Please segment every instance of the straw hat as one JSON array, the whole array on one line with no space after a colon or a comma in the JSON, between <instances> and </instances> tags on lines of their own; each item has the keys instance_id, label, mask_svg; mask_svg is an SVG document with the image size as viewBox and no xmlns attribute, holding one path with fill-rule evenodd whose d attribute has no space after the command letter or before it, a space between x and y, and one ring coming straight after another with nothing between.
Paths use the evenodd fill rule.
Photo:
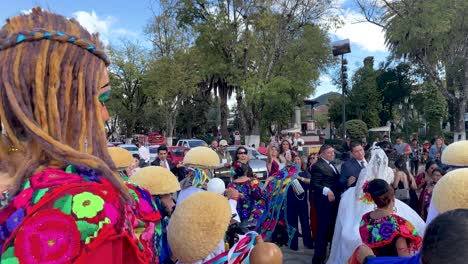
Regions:
<instances>
[{"instance_id":1,"label":"straw hat","mask_svg":"<svg viewBox=\"0 0 468 264\"><path fill-rule=\"evenodd\" d=\"M456 166L468 166L468 155L465 154L468 152L468 141L464 140L466 141L461 141L455 142L449 145L444 151L442 155L442 163L449 165Z\"/></svg>"},{"instance_id":2,"label":"straw hat","mask_svg":"<svg viewBox=\"0 0 468 264\"><path fill-rule=\"evenodd\" d=\"M130 176L129 182L133 183L139 186L144 189L148 190L152 195L158 195L174 193L180 190L180 185L178 180L176 176L170 171L162 167L156 166L150 166L139 169L134 175Z\"/></svg>"},{"instance_id":3,"label":"straw hat","mask_svg":"<svg viewBox=\"0 0 468 264\"><path fill-rule=\"evenodd\" d=\"M108 148L109 153L114 163L118 169L124 169L128 167L129 167L133 160L133 157L131 153L127 150L123 148L119 147L112 147Z\"/></svg>"},{"instance_id":4,"label":"straw hat","mask_svg":"<svg viewBox=\"0 0 468 264\"><path fill-rule=\"evenodd\" d=\"M189 150L185 156L183 161L184 165L186 165L198 168L210 169L218 167L220 163L220 161L219 157L215 151L214 151L210 148L202 146L198 147L196 147Z\"/></svg>"},{"instance_id":5,"label":"straw hat","mask_svg":"<svg viewBox=\"0 0 468 264\"><path fill-rule=\"evenodd\" d=\"M178 205L171 218L168 227L168 241L174 256L180 261L186 263L192 263L202 260L215 250L217 246L223 239L231 217L231 210L228 200L224 197L218 194L211 192L200 192L192 195Z\"/></svg>"}]
</instances>

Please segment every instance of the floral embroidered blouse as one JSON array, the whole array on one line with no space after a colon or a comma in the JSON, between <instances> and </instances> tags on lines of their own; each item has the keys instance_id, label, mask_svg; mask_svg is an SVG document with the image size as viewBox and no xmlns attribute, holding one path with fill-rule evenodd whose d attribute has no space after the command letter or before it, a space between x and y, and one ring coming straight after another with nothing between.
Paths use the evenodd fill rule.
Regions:
<instances>
[{"instance_id":1,"label":"floral embroidered blouse","mask_svg":"<svg viewBox=\"0 0 468 264\"><path fill-rule=\"evenodd\" d=\"M132 203L126 200L114 186L97 172L89 168L69 166L66 171L60 169L50 168L34 175L24 182L21 190L0 213L0 241L1 263L158 263L157 257L154 250L152 233L161 217L158 211L152 204L149 193L136 187L130 187L130 194L134 196L136 203ZM141 233L136 232L140 227Z\"/></svg>"},{"instance_id":2,"label":"floral embroidered blouse","mask_svg":"<svg viewBox=\"0 0 468 264\"><path fill-rule=\"evenodd\" d=\"M360 223L360 233L362 241L373 250L377 256L390 256L382 252L394 252L389 255L396 255L396 250L395 245L397 237L403 237L407 239L410 253L414 253L418 251L422 243L422 239L412 224L405 219L395 214L390 215L379 219L372 219L369 212L364 215Z\"/></svg>"}]
</instances>

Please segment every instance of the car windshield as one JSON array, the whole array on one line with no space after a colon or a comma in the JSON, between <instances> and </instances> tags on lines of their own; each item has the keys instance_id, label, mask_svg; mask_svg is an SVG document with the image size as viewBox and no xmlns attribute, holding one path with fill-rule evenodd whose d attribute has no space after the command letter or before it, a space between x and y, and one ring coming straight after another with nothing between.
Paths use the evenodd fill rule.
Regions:
<instances>
[{"instance_id":1,"label":"car windshield","mask_svg":"<svg viewBox=\"0 0 468 264\"><path fill-rule=\"evenodd\" d=\"M157 154L157 148L150 148L149 150L151 154Z\"/></svg>"},{"instance_id":2,"label":"car windshield","mask_svg":"<svg viewBox=\"0 0 468 264\"><path fill-rule=\"evenodd\" d=\"M200 146L204 146L208 145L203 141L199 140L194 141L196 140L192 141L188 141L188 143L190 146L190 148L192 148Z\"/></svg>"},{"instance_id":3,"label":"car windshield","mask_svg":"<svg viewBox=\"0 0 468 264\"><path fill-rule=\"evenodd\" d=\"M127 146L125 146L121 147L129 151L138 151L138 148L137 147Z\"/></svg>"},{"instance_id":4,"label":"car windshield","mask_svg":"<svg viewBox=\"0 0 468 264\"><path fill-rule=\"evenodd\" d=\"M177 150L173 150L173 155L179 157L183 157L184 150L183 149L179 149Z\"/></svg>"},{"instance_id":5,"label":"car windshield","mask_svg":"<svg viewBox=\"0 0 468 264\"><path fill-rule=\"evenodd\" d=\"M256 159L258 159L261 154L255 149L251 149L250 151L249 149L249 154L251 154L251 156L252 156Z\"/></svg>"}]
</instances>

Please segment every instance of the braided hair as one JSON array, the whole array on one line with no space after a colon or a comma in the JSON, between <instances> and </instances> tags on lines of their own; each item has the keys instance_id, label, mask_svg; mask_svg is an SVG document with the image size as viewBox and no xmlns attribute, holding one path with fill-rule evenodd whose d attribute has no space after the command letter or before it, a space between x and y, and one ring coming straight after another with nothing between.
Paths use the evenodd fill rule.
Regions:
<instances>
[{"instance_id":1,"label":"braided hair","mask_svg":"<svg viewBox=\"0 0 468 264\"><path fill-rule=\"evenodd\" d=\"M70 164L90 167L99 171L117 188L127 195L126 187L120 179L116 168L108 152L105 129L101 114L102 105L99 101L101 82L106 72L106 61L97 50L104 50L97 34L92 35L73 19L68 19L62 16L34 8L30 14L17 16L7 20L5 25L0 29L0 119L6 134L1 142L0 159L8 162L9 155L7 149L13 147L24 156L24 163L12 170L15 184L12 189L13 193L18 190L25 178L49 166L64 166ZM68 43L59 37L70 39ZM49 32L58 32L53 37ZM32 37L23 41L26 35ZM31 32L28 35L22 32ZM10 43L16 40L15 45ZM82 48L87 45L88 49ZM69 36L74 36L72 40Z\"/></svg>"}]
</instances>

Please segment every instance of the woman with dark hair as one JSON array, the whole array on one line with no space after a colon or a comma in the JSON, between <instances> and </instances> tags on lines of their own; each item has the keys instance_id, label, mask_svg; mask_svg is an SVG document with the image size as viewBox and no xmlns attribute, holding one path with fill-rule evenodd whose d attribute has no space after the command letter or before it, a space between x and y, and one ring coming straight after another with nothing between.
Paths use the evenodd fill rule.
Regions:
<instances>
[{"instance_id":1,"label":"woman with dark hair","mask_svg":"<svg viewBox=\"0 0 468 264\"><path fill-rule=\"evenodd\" d=\"M310 184L310 174L307 170L307 168L300 155L294 152L293 153L294 159L294 163L300 167L299 175L297 177L304 191L302 194L296 194L293 188L288 188L287 199L287 218L290 225L298 230L298 218L300 221L304 247L312 249L313 245L309 223L309 219L308 204L307 200L308 196L308 191ZM298 250L298 232L296 232L291 241L290 248L294 250Z\"/></svg>"},{"instance_id":2,"label":"woman with dark hair","mask_svg":"<svg viewBox=\"0 0 468 264\"><path fill-rule=\"evenodd\" d=\"M400 158L395 161L395 178L393 183L393 187L395 190L396 198L406 203L414 210L418 213L418 198L416 193L417 187L415 179L407 169L405 159Z\"/></svg>"},{"instance_id":3,"label":"woman with dark hair","mask_svg":"<svg viewBox=\"0 0 468 264\"><path fill-rule=\"evenodd\" d=\"M241 195L238 200L237 207L237 212L241 215L239 215L241 222L256 222L263 214L266 208L266 201L264 197L262 189L260 187L260 181L255 178L248 177L248 171L246 167L239 160L233 163L231 170L232 176L232 182L228 186L228 188L236 189ZM246 148L240 146L238 150L242 148L244 149Z\"/></svg>"},{"instance_id":4,"label":"woman with dark hair","mask_svg":"<svg viewBox=\"0 0 468 264\"><path fill-rule=\"evenodd\" d=\"M377 207L374 210L363 215L359 229L360 235L363 243L374 251L375 256L409 256L415 254L419 249L422 243L422 239L414 227L412 223L401 217L395 211L395 196L393 188L384 180L380 179L374 179L365 186L365 191L370 197ZM348 263L360 263L357 259L357 249Z\"/></svg>"},{"instance_id":5,"label":"woman with dark hair","mask_svg":"<svg viewBox=\"0 0 468 264\"><path fill-rule=\"evenodd\" d=\"M251 178L255 176L254 175L251 166L250 168L248 150L243 146L241 146L237 148L235 158L234 156L234 161L233 163L239 162L246 174L246 176Z\"/></svg>"},{"instance_id":6,"label":"woman with dark hair","mask_svg":"<svg viewBox=\"0 0 468 264\"><path fill-rule=\"evenodd\" d=\"M423 202L421 209L421 217L425 220L426 220L428 215L428 211L430 204L432 196L432 193L434 188L437 183L446 173L445 171L439 168L437 168L432 171L431 177L427 184L427 186L425 189L424 196L422 196Z\"/></svg>"},{"instance_id":7,"label":"woman with dark hair","mask_svg":"<svg viewBox=\"0 0 468 264\"><path fill-rule=\"evenodd\" d=\"M438 168L436 161L430 160L425 165L425 171L419 174L416 178L417 189L419 193L418 207L419 209L418 213L422 216L423 214L423 210L422 212L423 206L424 198L426 194L426 190L427 184L431 180L433 171Z\"/></svg>"},{"instance_id":8,"label":"woman with dark hair","mask_svg":"<svg viewBox=\"0 0 468 264\"><path fill-rule=\"evenodd\" d=\"M270 145L268 149L268 153L267 166L268 176L272 176L276 174L279 171L280 163L278 156L279 154L278 148L274 145Z\"/></svg>"},{"instance_id":9,"label":"woman with dark hair","mask_svg":"<svg viewBox=\"0 0 468 264\"><path fill-rule=\"evenodd\" d=\"M291 142L287 139L285 139L281 141L280 149L279 158L280 161L282 166L280 167L284 167L286 164L287 163L291 161L291 158L288 162L287 157L291 152Z\"/></svg>"}]
</instances>

